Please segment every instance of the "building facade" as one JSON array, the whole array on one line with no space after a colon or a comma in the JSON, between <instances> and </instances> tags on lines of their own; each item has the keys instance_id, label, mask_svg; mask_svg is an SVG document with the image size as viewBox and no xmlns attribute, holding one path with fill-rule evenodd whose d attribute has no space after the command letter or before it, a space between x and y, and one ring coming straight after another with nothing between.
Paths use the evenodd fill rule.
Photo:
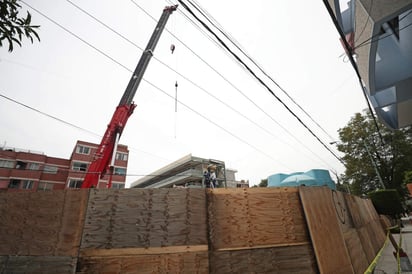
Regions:
<instances>
[{"instance_id":1,"label":"building facade","mask_svg":"<svg viewBox=\"0 0 412 274\"><path fill-rule=\"evenodd\" d=\"M210 166L214 166L216 168L215 172L217 181L217 187L249 187L248 182L242 181L236 181L235 176L236 170L232 169L226 169L225 164L223 161L202 158L193 156L189 154L174 162L136 181L131 183L131 188L161 188L184 187L188 187L199 188L206 187L205 182L205 174Z\"/></svg>"},{"instance_id":2,"label":"building facade","mask_svg":"<svg viewBox=\"0 0 412 274\"><path fill-rule=\"evenodd\" d=\"M330 9L337 28L345 38L346 42L342 41L347 52L353 54L360 75L368 97L378 117L390 128L396 129L412 125L412 0L399 0L395 1L379 0L324 0Z\"/></svg>"},{"instance_id":3,"label":"building facade","mask_svg":"<svg viewBox=\"0 0 412 274\"><path fill-rule=\"evenodd\" d=\"M11 148L0 148L0 190L5 191L46 191L70 188L80 188L89 165L92 161L98 146L97 144L81 141L77 141L70 158L66 159L47 156L44 153L26 150ZM127 146L123 145L119 145L117 150L116 157L112 179L112 188L124 188L125 184L129 152ZM110 176L106 175L99 180L98 188L106 188L109 177Z\"/></svg>"}]
</instances>

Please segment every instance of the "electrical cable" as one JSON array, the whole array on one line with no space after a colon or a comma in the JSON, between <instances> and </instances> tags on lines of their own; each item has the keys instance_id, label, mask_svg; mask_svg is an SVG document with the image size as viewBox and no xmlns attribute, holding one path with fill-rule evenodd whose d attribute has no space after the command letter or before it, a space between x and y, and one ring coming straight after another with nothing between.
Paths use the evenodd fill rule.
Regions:
<instances>
[{"instance_id":1,"label":"electrical cable","mask_svg":"<svg viewBox=\"0 0 412 274\"><path fill-rule=\"evenodd\" d=\"M323 146L338 160L343 164L343 160L339 157L324 143L320 139L294 112L282 101L264 81L259 77L256 74L241 58L237 55L224 43L219 36L218 36L199 18L193 12L182 0L178 0L181 5L201 24L210 32L211 32L220 43L241 63L258 82L266 88L269 92L273 96L291 113L293 117L297 119L300 124L314 136L319 143Z\"/></svg>"},{"instance_id":2,"label":"electrical cable","mask_svg":"<svg viewBox=\"0 0 412 274\"><path fill-rule=\"evenodd\" d=\"M353 56L354 52L354 49L349 45L348 41L347 41L342 29L341 29L332 9L327 0L323 0L325 6L340 36L340 37L344 44L344 47L348 53L349 54L347 54L353 68L354 69L358 79L358 81L362 89L363 94L371 115L373 119L375 127L380 138L381 144L383 144L383 138L381 132L371 105L367 95L366 92L366 88L363 83L362 78L360 74L359 69L355 61Z\"/></svg>"},{"instance_id":3,"label":"electrical cable","mask_svg":"<svg viewBox=\"0 0 412 274\"><path fill-rule=\"evenodd\" d=\"M311 121L319 128L332 140L334 139L309 113L290 96L288 92L278 83L263 69L261 65L260 65L242 48L238 42L233 39L231 35L227 34L227 32L223 30L221 26L215 26L218 24L215 19L211 20L210 15L206 16L207 12L199 6L194 5L190 0L186 0L207 20L222 34L245 56L273 83L300 109L304 114L308 116Z\"/></svg>"},{"instance_id":4,"label":"electrical cable","mask_svg":"<svg viewBox=\"0 0 412 274\"><path fill-rule=\"evenodd\" d=\"M242 91L231 82L213 67L177 37L166 28L166 31L181 43L187 49L212 70L236 90L245 98L254 105L264 114L270 119L283 129L284 132L288 134L293 139L314 155L321 161L330 167L332 167L316 153L312 150L305 144L295 135L290 132L288 128L284 127L269 114L259 106ZM186 80L190 82L200 89L207 93L207 94L223 104L234 111L266 132L272 136L278 139L287 145L296 150L296 148L287 143L280 139L275 135L238 111L234 109L228 104L223 102L215 96L196 84L195 84L180 74L178 75L182 76ZM205 36L211 40L209 35L205 34L204 30L199 27L190 17L183 13L179 9L178 11L188 20L202 32ZM148 13L145 9L140 6L133 0L131 0L136 6L151 18L156 21L156 19ZM229 54L225 48L214 40L211 41L223 49L225 53L236 61L233 55ZM308 114L307 114L312 120L316 124L320 127L329 138L334 139ZM249 73L249 71L243 66L241 66L245 71ZM175 4L168 0L166 1L170 4ZM158 61L162 63L159 59ZM168 67L165 63L164 65Z\"/></svg>"},{"instance_id":5,"label":"electrical cable","mask_svg":"<svg viewBox=\"0 0 412 274\"><path fill-rule=\"evenodd\" d=\"M133 71L112 57L80 37L57 22L38 10L34 8L23 0L20 1L44 17L64 30L76 38L101 54L129 72L133 73ZM179 103L187 108L204 119L213 124L222 130L238 140L264 155L274 161L279 163L279 161L275 159L270 155L259 149L255 146L231 132L222 126L219 125L210 119L195 110L187 105L178 100ZM160 91L164 94L172 98L173 100L173 96L171 96L166 92L149 81L143 78L142 80L156 89ZM280 165L286 166L280 163ZM289 167L286 168L290 169Z\"/></svg>"},{"instance_id":6,"label":"electrical cable","mask_svg":"<svg viewBox=\"0 0 412 274\"><path fill-rule=\"evenodd\" d=\"M178 41L187 49L198 58L224 80L235 89L249 101L262 111L262 112L279 126L294 139L326 165L330 166L328 162L323 159L299 139L277 121L272 118L268 113L259 106L242 91L237 87L206 61L195 52L191 49L180 39L167 29L165 30L174 37ZM279 140L292 148L296 150L297 148L284 141L277 136L242 113L231 106L200 86L165 63L159 59L155 56L153 56L154 59L164 66L178 75L222 104L244 118L258 127L273 137ZM108 29L134 46L141 50L143 49L132 41L119 33L119 32L110 27L94 16L69 0L65 0ZM156 22L158 21L152 16L143 8L134 1L132 0L130 1L135 5L153 20Z\"/></svg>"},{"instance_id":7,"label":"electrical cable","mask_svg":"<svg viewBox=\"0 0 412 274\"><path fill-rule=\"evenodd\" d=\"M38 113L45 116L67 125L80 130L88 133L98 137L100 137L102 136L98 134L91 131L78 126L66 121L61 119L57 117L46 113L28 105L20 102L5 95L0 93L0 97L1 97L19 105L29 109Z\"/></svg>"},{"instance_id":8,"label":"electrical cable","mask_svg":"<svg viewBox=\"0 0 412 274\"><path fill-rule=\"evenodd\" d=\"M353 48L356 49L357 49L367 45L369 45L378 41L382 40L391 36L395 34L394 33L390 33L383 36L382 34L377 34L366 40ZM399 31L400 31L409 27L412 26L412 23L409 24L399 29ZM378 39L374 40L373 39L377 37L379 37Z\"/></svg>"},{"instance_id":9,"label":"electrical cable","mask_svg":"<svg viewBox=\"0 0 412 274\"><path fill-rule=\"evenodd\" d=\"M365 20L365 23L363 27L361 32L359 33L358 37L359 38L354 41L355 45L357 41L358 41L365 30L368 23L368 20ZM370 4L369 9L367 13L370 14L372 10L373 2L373 0L370 0ZM355 28L354 32L356 32L356 26L355 24ZM352 13L352 8L351 11ZM363 3L362 4L363 6Z\"/></svg>"},{"instance_id":10,"label":"electrical cable","mask_svg":"<svg viewBox=\"0 0 412 274\"><path fill-rule=\"evenodd\" d=\"M180 177L187 177L187 175L183 174L154 174L132 174L134 173L121 174L106 172L104 176L115 175L129 177L157 177L161 178ZM56 173L67 172L84 175L89 174L96 174L101 172L94 172L78 170L74 170L71 168L64 168L60 166L57 166L58 170L57 169ZM15 170L23 170L15 167L13 168L4 167L0 167L0 169ZM40 170L30 169L22 169L24 170L38 171ZM123 168L125 167L121 167L119 168ZM55 165L50 165L53 166Z\"/></svg>"},{"instance_id":11,"label":"electrical cable","mask_svg":"<svg viewBox=\"0 0 412 274\"><path fill-rule=\"evenodd\" d=\"M4 97L3 98L28 109L38 113L42 115L55 120L69 126L79 130L90 134L96 137L102 138L102 135L91 131L81 127L50 114L30 106L24 103L20 102L5 95L0 93L0 97ZM138 149L128 146L129 149L138 151L140 153L144 153L155 157L160 159L169 160L157 155L153 154L149 152Z\"/></svg>"}]
</instances>

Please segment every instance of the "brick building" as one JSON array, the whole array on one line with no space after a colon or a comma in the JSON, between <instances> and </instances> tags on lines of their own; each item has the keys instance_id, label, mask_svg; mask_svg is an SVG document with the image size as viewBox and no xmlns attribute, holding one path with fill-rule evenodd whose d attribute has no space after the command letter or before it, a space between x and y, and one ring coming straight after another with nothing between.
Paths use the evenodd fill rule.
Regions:
<instances>
[{"instance_id":1,"label":"brick building","mask_svg":"<svg viewBox=\"0 0 412 274\"><path fill-rule=\"evenodd\" d=\"M80 188L81 184L86 173L87 169L93 158L98 146L97 144L81 141L77 142L69 159L58 158L48 156L40 152L10 148L0 148L0 190L17 191L45 191L70 188ZM123 145L118 145L114 167L114 172L112 178L112 188L124 188L125 185L129 151L127 146ZM109 178L107 174L99 181L98 188L105 188Z\"/></svg>"}]
</instances>

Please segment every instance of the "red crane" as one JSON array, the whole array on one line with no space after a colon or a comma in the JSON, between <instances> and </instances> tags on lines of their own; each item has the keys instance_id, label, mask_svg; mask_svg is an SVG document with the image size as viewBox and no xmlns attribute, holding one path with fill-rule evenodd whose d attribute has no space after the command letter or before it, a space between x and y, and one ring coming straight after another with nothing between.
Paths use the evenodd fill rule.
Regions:
<instances>
[{"instance_id":1,"label":"red crane","mask_svg":"<svg viewBox=\"0 0 412 274\"><path fill-rule=\"evenodd\" d=\"M132 114L136 106L133 101L134 96L140 83L164 28L170 15L177 9L177 5L165 7L153 33L138 63L126 89L116 109L102 139L100 144L88 169L81 188L96 188L100 178L102 178L109 171L109 180L106 188L111 188L113 168L115 159L118 141L124 129L128 119Z\"/></svg>"}]
</instances>

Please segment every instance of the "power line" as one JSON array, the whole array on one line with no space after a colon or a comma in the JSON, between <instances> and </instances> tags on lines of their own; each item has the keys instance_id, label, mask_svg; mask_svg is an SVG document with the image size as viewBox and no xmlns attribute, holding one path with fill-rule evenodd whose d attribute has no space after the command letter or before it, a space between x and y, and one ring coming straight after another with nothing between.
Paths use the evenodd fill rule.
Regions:
<instances>
[{"instance_id":1,"label":"power line","mask_svg":"<svg viewBox=\"0 0 412 274\"><path fill-rule=\"evenodd\" d=\"M245 98L261 111L265 115L274 122L286 132L293 139L299 143L310 152L327 165L330 163L325 162L321 157L312 150L285 127L277 121L269 114L259 106L242 91L225 77L196 53L182 41L172 33L166 29L172 36L182 44L193 54L198 58L224 80L236 90ZM203 33L210 40L224 50L227 55L236 60L233 56L226 51L224 47L216 41L211 39L209 35L205 34L205 31L198 26L193 20L184 13L180 12L183 16ZM154 20L157 20L152 16L140 6L132 0L131 0L137 7L143 11ZM204 90L204 91L217 100L222 101L208 92ZM334 139L319 125L317 125L332 139ZM311 116L307 114L312 120L315 124L319 124L317 122L313 120ZM244 66L240 66L247 72L249 72ZM203 90L203 88L195 84L195 86ZM271 132L269 134L277 138L277 136L274 136ZM253 122L256 125L261 128L262 127ZM295 146L291 148L296 149ZM245 118L248 119L250 122L250 118ZM265 128L264 131L268 132ZM170 3L172 1L166 1ZM242 113L241 116L245 116ZM286 144L290 146L287 142ZM234 40L233 38L230 39Z\"/></svg>"},{"instance_id":2,"label":"power line","mask_svg":"<svg viewBox=\"0 0 412 274\"><path fill-rule=\"evenodd\" d=\"M359 35L358 34L358 39L355 40L355 44L361 36L365 30L367 26L368 22L368 20L365 20L365 23ZM373 0L370 0L370 4L369 9L367 13L370 14L372 10L373 2ZM352 9L353 9L351 6L351 12L352 14ZM356 24L355 26L355 33L356 31Z\"/></svg>"},{"instance_id":3,"label":"power line","mask_svg":"<svg viewBox=\"0 0 412 274\"><path fill-rule=\"evenodd\" d=\"M0 98L1 97L19 105L29 109L38 113L45 116L55 120L69 126L80 130L96 136L101 137L100 135L89 130L83 128L54 116L39 110L26 104L22 103L3 94L0 94Z\"/></svg>"},{"instance_id":4,"label":"power line","mask_svg":"<svg viewBox=\"0 0 412 274\"><path fill-rule=\"evenodd\" d=\"M373 110L366 93L366 87L364 86L362 78L360 74L359 69L356 62L355 61L353 55L355 50L351 47L346 39L345 35L339 24L329 3L327 0L323 0L325 6L340 36L340 37L344 44L344 46L345 50L349 53L347 55L356 74L364 96L366 102L370 113L373 119L375 127L380 138L381 143L383 144L383 138Z\"/></svg>"},{"instance_id":5,"label":"power line","mask_svg":"<svg viewBox=\"0 0 412 274\"><path fill-rule=\"evenodd\" d=\"M100 138L103 136L101 135L81 127L69 122L55 116L47 113L36 108L30 106L24 103L20 102L5 95L0 93L0 97L4 97L3 98L21 106L45 116L52 119L74 128L85 132ZM145 151L133 147L127 146L131 150L135 150L141 153L145 153L153 156L160 159L169 160L157 155L153 154L149 152Z\"/></svg>"},{"instance_id":6,"label":"power line","mask_svg":"<svg viewBox=\"0 0 412 274\"><path fill-rule=\"evenodd\" d=\"M22 4L23 3L44 17L64 30L76 38L107 58L128 71L133 72L132 70L128 68L112 57L96 47L80 37L57 22L38 10L29 5L24 1L22 0ZM279 161L275 159L270 155L259 149L255 146L226 129L213 121L182 102L178 100L179 103L187 108L204 119L213 124L233 137L254 149L269 158L277 162ZM147 80L142 79L147 83L156 89L160 91L174 100L175 99L166 92L157 86Z\"/></svg>"},{"instance_id":7,"label":"power line","mask_svg":"<svg viewBox=\"0 0 412 274\"><path fill-rule=\"evenodd\" d=\"M132 41L125 36L121 34L111 27L100 20L96 17L71 1L72 0L65 0L69 3L87 15L92 18L99 23L114 33L134 46L142 51L143 51L143 48L142 48Z\"/></svg>"},{"instance_id":8,"label":"power line","mask_svg":"<svg viewBox=\"0 0 412 274\"><path fill-rule=\"evenodd\" d=\"M335 139L308 113L308 112L290 96L288 92L278 83L263 69L261 65L260 65L240 46L239 42L235 41L231 35L227 34L220 25L216 26L218 24L216 20L212 17L194 1L196 4L195 6L190 0L186 0L203 16L207 20L222 34L245 56L273 83L295 104L298 108L314 122L316 126L318 126L331 140ZM213 18L213 23L212 21L210 18ZM207 14L208 16L204 15Z\"/></svg>"},{"instance_id":9,"label":"power line","mask_svg":"<svg viewBox=\"0 0 412 274\"><path fill-rule=\"evenodd\" d=\"M383 35L379 33L375 35L374 35L370 38L364 41L355 47L354 49L357 49L367 45L369 45L378 41L382 40L391 36L395 34L394 33L390 33L390 34ZM403 30L411 26L412 26L412 23L409 23L409 24L399 29L399 31ZM377 37L379 37L378 39L374 40L373 39ZM412 12L412 11L409 13L410 15Z\"/></svg>"},{"instance_id":10,"label":"power line","mask_svg":"<svg viewBox=\"0 0 412 274\"><path fill-rule=\"evenodd\" d=\"M234 56L237 61L241 63L258 82L266 88L269 92L273 96L292 114L292 116L296 118L300 124L304 126L318 141L320 143L337 159L342 163L343 163L342 159L335 154L326 144L322 142L318 136L295 114L273 91L260 77L258 77L252 69L237 55L222 41L220 37L219 37L205 23L193 13L193 12L182 0L178 0L186 10L204 26L208 31L214 35L217 40Z\"/></svg>"},{"instance_id":11,"label":"power line","mask_svg":"<svg viewBox=\"0 0 412 274\"><path fill-rule=\"evenodd\" d=\"M212 66L200 56L189 47L180 39L168 30L165 30L189 50L193 54L211 69L236 90L259 109L267 116L278 125L294 139L314 155L321 161L327 165L330 165L319 156L286 128L284 127L259 106L243 92ZM258 127L273 137L283 142L292 148L296 150L296 147L289 144L280 139L280 138L239 111L234 108L191 80L162 61L155 56L153 56L154 59L169 69L173 71L181 77L213 98L222 104ZM137 48L143 50L138 45L109 26L90 13L80 7L69 0L65 0L75 7L102 25ZM135 5L153 20L156 22L158 21L152 16L143 8L134 1L132 0L130 1Z\"/></svg>"}]
</instances>

